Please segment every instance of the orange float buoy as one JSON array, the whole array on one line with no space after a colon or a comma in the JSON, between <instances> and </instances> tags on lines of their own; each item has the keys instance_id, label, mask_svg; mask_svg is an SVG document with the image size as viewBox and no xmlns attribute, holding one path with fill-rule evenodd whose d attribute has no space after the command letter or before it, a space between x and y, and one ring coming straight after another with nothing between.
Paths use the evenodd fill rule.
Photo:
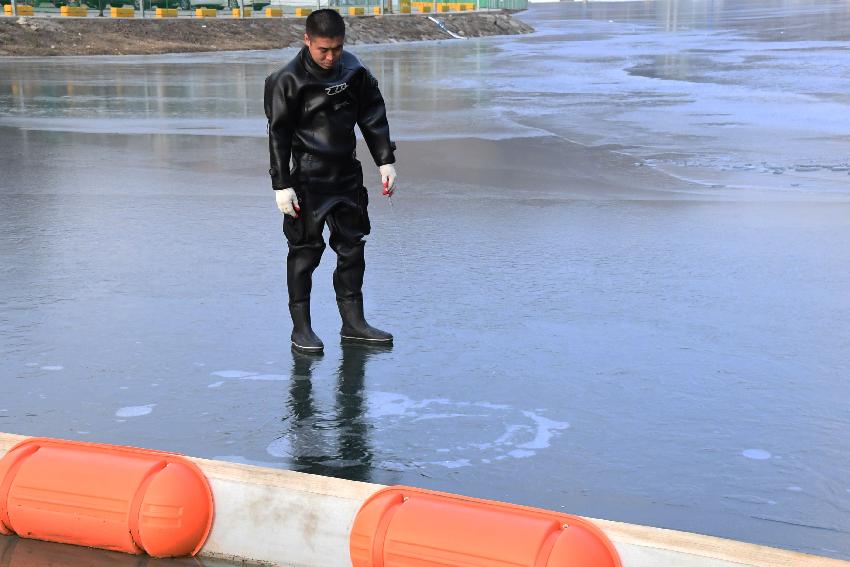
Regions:
<instances>
[{"instance_id":1,"label":"orange float buoy","mask_svg":"<svg viewBox=\"0 0 850 567\"><path fill-rule=\"evenodd\" d=\"M196 465L177 454L118 446L35 438L16 445L0 461L0 534L94 547L135 554L147 553L156 557L195 555L204 544L211 528L213 516L212 494L206 478Z\"/></svg>"},{"instance_id":2,"label":"orange float buoy","mask_svg":"<svg viewBox=\"0 0 850 567\"><path fill-rule=\"evenodd\" d=\"M534 567L621 567L620 557L613 545L603 532L589 521L575 516L526 507L401 486L397 486L378 491L363 504L356 517L350 536L350 554L354 567L396 567L416 565L462 565L470 567L503 567L507 565Z\"/></svg>"}]
</instances>

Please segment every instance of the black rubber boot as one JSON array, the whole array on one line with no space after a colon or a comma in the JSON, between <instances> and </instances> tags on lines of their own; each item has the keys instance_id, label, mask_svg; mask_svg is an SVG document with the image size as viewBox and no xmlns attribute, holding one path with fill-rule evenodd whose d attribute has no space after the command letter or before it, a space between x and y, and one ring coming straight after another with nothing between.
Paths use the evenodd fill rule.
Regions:
<instances>
[{"instance_id":1,"label":"black rubber boot","mask_svg":"<svg viewBox=\"0 0 850 567\"><path fill-rule=\"evenodd\" d=\"M323 343L311 328L310 305L309 301L289 303L289 308L293 324L293 329L291 337L292 346L295 350L306 353L321 354L324 347Z\"/></svg>"},{"instance_id":2,"label":"black rubber boot","mask_svg":"<svg viewBox=\"0 0 850 567\"><path fill-rule=\"evenodd\" d=\"M362 298L353 299L337 300L338 305L342 321L342 328L340 333L343 340L373 343L383 343L385 344L393 342L393 336L389 333L375 328L369 325L364 318L363 303Z\"/></svg>"}]
</instances>

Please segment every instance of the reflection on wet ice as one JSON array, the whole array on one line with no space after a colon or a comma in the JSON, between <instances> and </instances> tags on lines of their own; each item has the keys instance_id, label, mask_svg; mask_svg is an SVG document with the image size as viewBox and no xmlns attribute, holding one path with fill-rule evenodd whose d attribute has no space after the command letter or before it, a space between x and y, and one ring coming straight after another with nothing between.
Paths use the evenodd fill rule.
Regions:
<instances>
[{"instance_id":1,"label":"reflection on wet ice","mask_svg":"<svg viewBox=\"0 0 850 567\"><path fill-rule=\"evenodd\" d=\"M236 563L206 558L156 559L146 555L133 555L84 547L39 541L10 536L0 535L0 567L182 567L226 567L238 565Z\"/></svg>"},{"instance_id":2,"label":"reflection on wet ice","mask_svg":"<svg viewBox=\"0 0 850 567\"><path fill-rule=\"evenodd\" d=\"M315 400L313 374L321 359L313 356L294 353L284 433L266 448L270 455L288 460L291 467L302 471L373 482L373 470L430 472L434 467L451 469L492 464L509 458L522 459L532 457L549 447L552 439L570 427L568 423L549 419L536 412L483 401L454 400L446 398L415 400L404 394L371 390L364 392L364 382L369 359L392 349L364 346L344 345L336 374L337 384L333 408L323 407Z\"/></svg>"}]
</instances>

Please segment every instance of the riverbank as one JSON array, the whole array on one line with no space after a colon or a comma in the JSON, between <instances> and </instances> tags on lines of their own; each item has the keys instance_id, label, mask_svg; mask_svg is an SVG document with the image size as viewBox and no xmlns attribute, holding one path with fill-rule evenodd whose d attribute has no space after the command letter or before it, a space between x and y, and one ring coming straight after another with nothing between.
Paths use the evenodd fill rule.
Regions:
<instances>
[{"instance_id":1,"label":"riverbank","mask_svg":"<svg viewBox=\"0 0 850 567\"><path fill-rule=\"evenodd\" d=\"M22 17L18 18L0 18L0 56L102 55L151 54L194 52L277 49L301 44L304 22L303 18L199 19L126 19ZM426 16L417 14L346 18L348 44L369 44L446 39L451 37ZM473 13L442 14L438 16L448 30L464 37L479 37L530 33L534 29L504 12L478 12Z\"/></svg>"}]
</instances>

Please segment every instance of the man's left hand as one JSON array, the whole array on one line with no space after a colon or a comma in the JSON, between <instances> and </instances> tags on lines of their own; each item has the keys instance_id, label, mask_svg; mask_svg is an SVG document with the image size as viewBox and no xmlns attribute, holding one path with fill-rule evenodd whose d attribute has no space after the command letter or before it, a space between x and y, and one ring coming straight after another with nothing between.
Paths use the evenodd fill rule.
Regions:
<instances>
[{"instance_id":1,"label":"man's left hand","mask_svg":"<svg viewBox=\"0 0 850 567\"><path fill-rule=\"evenodd\" d=\"M390 197L393 195L395 189L396 173L394 166L391 164L387 164L379 166L383 188L383 195Z\"/></svg>"}]
</instances>

